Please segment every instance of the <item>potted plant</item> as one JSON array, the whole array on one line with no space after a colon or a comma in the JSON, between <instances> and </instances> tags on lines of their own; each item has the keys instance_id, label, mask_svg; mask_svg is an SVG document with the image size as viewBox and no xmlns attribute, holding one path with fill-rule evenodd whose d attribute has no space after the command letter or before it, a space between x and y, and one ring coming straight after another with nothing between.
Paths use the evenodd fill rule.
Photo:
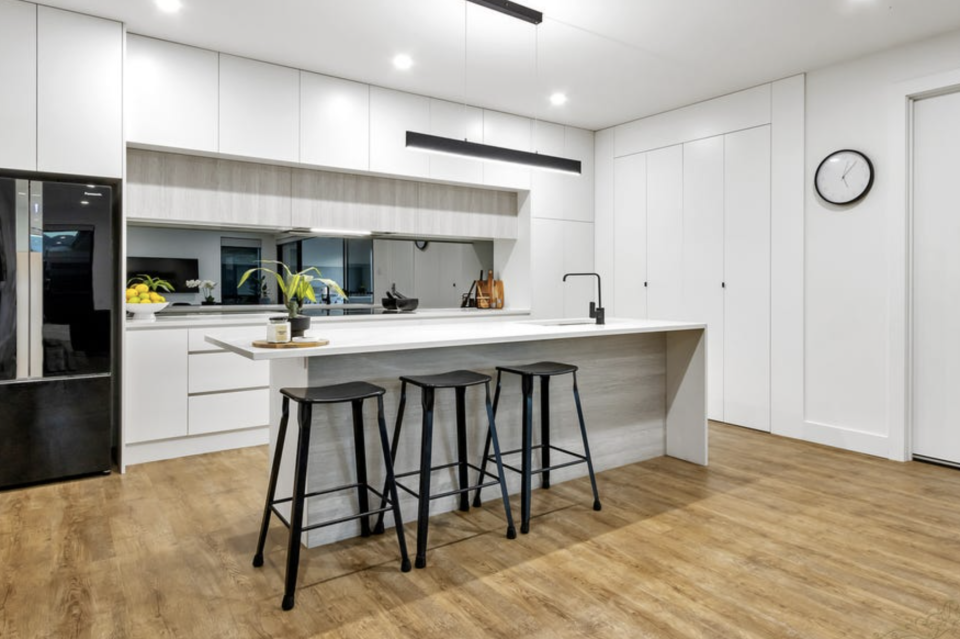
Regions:
<instances>
[{"instance_id":1,"label":"potted plant","mask_svg":"<svg viewBox=\"0 0 960 639\"><path fill-rule=\"evenodd\" d=\"M215 304L215 299L212 294L214 289L217 285L217 283L211 280L188 280L185 285L189 288L193 288L202 289L204 297L203 305L211 305Z\"/></svg>"},{"instance_id":2,"label":"potted plant","mask_svg":"<svg viewBox=\"0 0 960 639\"><path fill-rule=\"evenodd\" d=\"M314 281L321 282L346 300L347 296L340 286L333 280L321 277L321 271L316 267L311 267L295 272L281 261L266 260L261 263L277 264L279 268L258 267L250 269L244 273L239 282L238 287L243 285L248 278L255 273L259 272L272 275L276 278L279 290L291 321L291 336L296 337L302 337L310 324L310 317L301 315L302 308L306 301L317 303L316 295L313 286Z\"/></svg>"}]
</instances>

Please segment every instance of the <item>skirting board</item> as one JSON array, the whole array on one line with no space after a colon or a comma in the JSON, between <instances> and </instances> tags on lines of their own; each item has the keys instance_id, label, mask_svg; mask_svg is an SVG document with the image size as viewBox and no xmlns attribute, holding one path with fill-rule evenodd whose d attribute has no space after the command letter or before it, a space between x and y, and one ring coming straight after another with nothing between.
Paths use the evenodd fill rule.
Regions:
<instances>
[{"instance_id":1,"label":"skirting board","mask_svg":"<svg viewBox=\"0 0 960 639\"><path fill-rule=\"evenodd\" d=\"M263 426L243 430L215 433L127 445L124 449L121 472L125 472L127 466L143 463L247 447L265 445L269 443L269 426Z\"/></svg>"}]
</instances>

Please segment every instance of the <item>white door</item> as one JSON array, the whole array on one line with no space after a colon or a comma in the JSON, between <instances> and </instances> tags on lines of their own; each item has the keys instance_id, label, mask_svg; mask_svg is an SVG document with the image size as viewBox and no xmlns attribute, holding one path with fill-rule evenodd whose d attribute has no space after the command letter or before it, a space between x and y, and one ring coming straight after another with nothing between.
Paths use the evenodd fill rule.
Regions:
<instances>
[{"instance_id":1,"label":"white door","mask_svg":"<svg viewBox=\"0 0 960 639\"><path fill-rule=\"evenodd\" d=\"M957 169L960 164L960 92L918 101L914 108L913 229L913 451L916 455L960 464L960 427L956 422L960 411L960 266L960 194L956 189Z\"/></svg>"},{"instance_id":2,"label":"white door","mask_svg":"<svg viewBox=\"0 0 960 639\"><path fill-rule=\"evenodd\" d=\"M726 422L770 432L770 261L770 126L765 126L726 135L724 143L724 212L724 275L725 281L724 328L724 417Z\"/></svg>"},{"instance_id":3,"label":"white door","mask_svg":"<svg viewBox=\"0 0 960 639\"><path fill-rule=\"evenodd\" d=\"M682 319L707 323L708 418L719 421L724 421L723 345L724 337L724 140L722 135L685 144L683 155L683 280L684 302Z\"/></svg>"},{"instance_id":4,"label":"white door","mask_svg":"<svg viewBox=\"0 0 960 639\"><path fill-rule=\"evenodd\" d=\"M618 317L640 319L647 318L647 297L644 285L647 279L646 256L647 239L646 228L647 171L645 154L638 154L615 159L614 194L614 256L616 277L614 284L614 315Z\"/></svg>"},{"instance_id":5,"label":"white door","mask_svg":"<svg viewBox=\"0 0 960 639\"><path fill-rule=\"evenodd\" d=\"M647 316L653 319L680 319L683 313L683 286L682 267L683 243L683 145L676 145L647 153Z\"/></svg>"}]
</instances>

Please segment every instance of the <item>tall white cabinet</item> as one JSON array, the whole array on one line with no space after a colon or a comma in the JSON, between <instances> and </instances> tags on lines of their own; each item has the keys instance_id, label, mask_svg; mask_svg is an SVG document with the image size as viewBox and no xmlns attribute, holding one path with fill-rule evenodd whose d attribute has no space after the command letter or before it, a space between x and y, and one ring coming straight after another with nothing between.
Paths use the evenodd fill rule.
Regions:
<instances>
[{"instance_id":1,"label":"tall white cabinet","mask_svg":"<svg viewBox=\"0 0 960 639\"><path fill-rule=\"evenodd\" d=\"M711 419L723 421L724 413L724 305L725 300L724 277L724 136L716 136L685 144L683 150L683 237L684 257L683 261L684 317L699 318L708 323L707 357L708 365L708 414Z\"/></svg>"},{"instance_id":2,"label":"tall white cabinet","mask_svg":"<svg viewBox=\"0 0 960 639\"><path fill-rule=\"evenodd\" d=\"M708 412L709 418L766 431L770 431L770 202L771 192L770 125L766 125L616 158L614 162L614 315L622 317L696 320L708 323Z\"/></svg>"},{"instance_id":3,"label":"tall white cabinet","mask_svg":"<svg viewBox=\"0 0 960 639\"><path fill-rule=\"evenodd\" d=\"M726 135L724 141L724 274L725 288L723 336L724 346L723 366L724 384L723 391L724 407L723 421L766 431L770 430L770 188L770 126L764 126Z\"/></svg>"},{"instance_id":4,"label":"tall white cabinet","mask_svg":"<svg viewBox=\"0 0 960 639\"><path fill-rule=\"evenodd\" d=\"M614 166L614 262L615 275L613 293L612 314L619 317L632 318L647 318L647 259L646 255L647 239L646 235L647 169L647 154L636 154L615 159Z\"/></svg>"}]
</instances>

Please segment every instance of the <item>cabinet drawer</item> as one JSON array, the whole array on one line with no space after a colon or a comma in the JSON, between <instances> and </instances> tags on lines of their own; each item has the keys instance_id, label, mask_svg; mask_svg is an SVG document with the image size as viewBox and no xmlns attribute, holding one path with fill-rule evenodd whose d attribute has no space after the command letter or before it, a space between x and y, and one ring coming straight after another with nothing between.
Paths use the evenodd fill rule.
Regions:
<instances>
[{"instance_id":1,"label":"cabinet drawer","mask_svg":"<svg viewBox=\"0 0 960 639\"><path fill-rule=\"evenodd\" d=\"M199 328L189 329L189 350L191 353L204 352L213 352L225 350L206 341L204 336L216 332L221 334L224 330L211 327ZM265 327L267 322L265 320L248 324L231 325L231 329L240 329L252 327Z\"/></svg>"},{"instance_id":2,"label":"cabinet drawer","mask_svg":"<svg viewBox=\"0 0 960 639\"><path fill-rule=\"evenodd\" d=\"M195 393L224 391L269 386L269 361L252 361L231 352L215 352L211 353L190 354L189 359L189 393Z\"/></svg>"},{"instance_id":3,"label":"cabinet drawer","mask_svg":"<svg viewBox=\"0 0 960 639\"><path fill-rule=\"evenodd\" d=\"M221 393L206 395L189 397L189 434L193 435L241 429L269 425L269 389Z\"/></svg>"},{"instance_id":4,"label":"cabinet drawer","mask_svg":"<svg viewBox=\"0 0 960 639\"><path fill-rule=\"evenodd\" d=\"M204 336L210 333L212 329L206 328L197 328L195 329L189 329L189 350L191 353L200 352L210 352L223 351L223 349L206 341Z\"/></svg>"}]
</instances>

